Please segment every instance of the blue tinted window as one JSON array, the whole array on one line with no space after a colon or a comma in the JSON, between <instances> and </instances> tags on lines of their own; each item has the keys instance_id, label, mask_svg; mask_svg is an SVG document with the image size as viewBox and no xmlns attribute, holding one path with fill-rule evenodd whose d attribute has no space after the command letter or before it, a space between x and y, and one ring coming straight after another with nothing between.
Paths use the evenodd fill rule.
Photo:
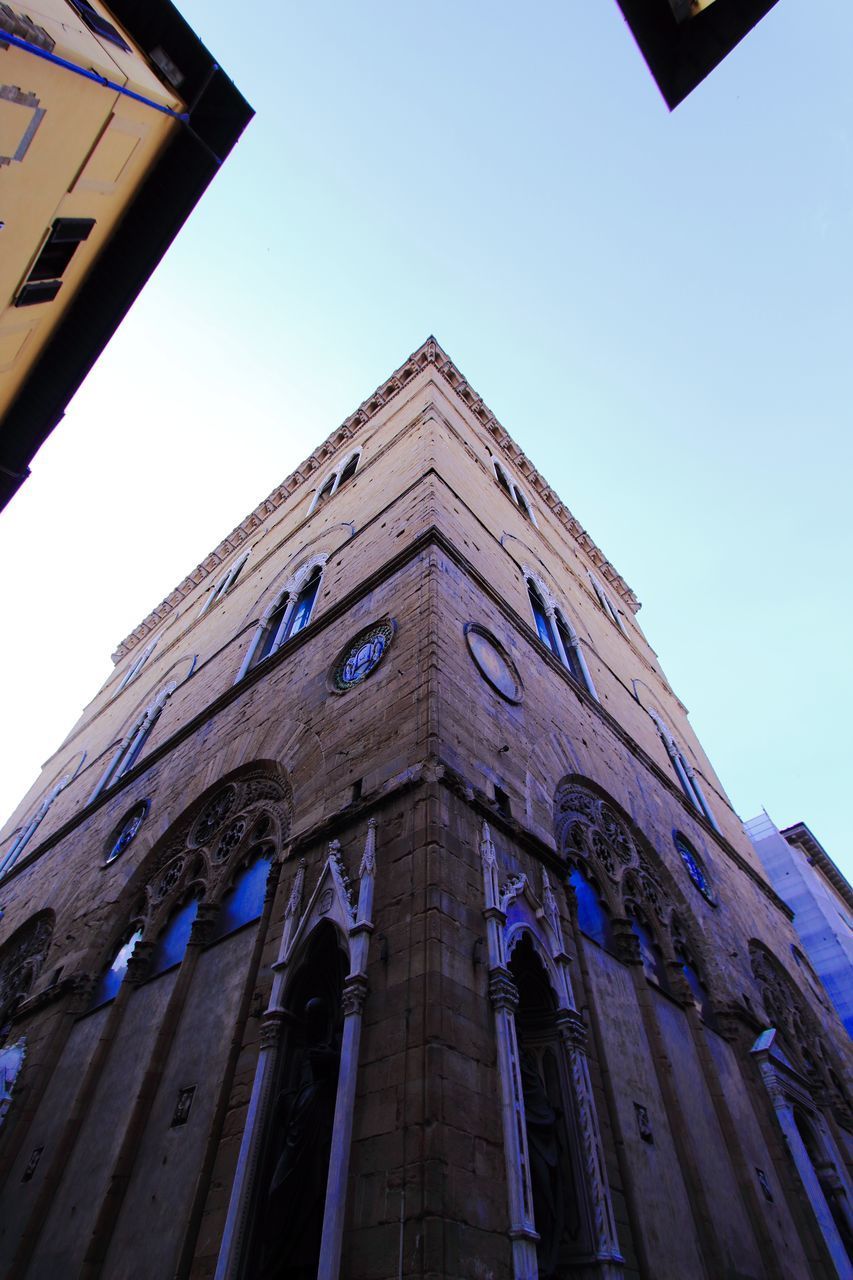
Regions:
<instances>
[{"instance_id":1,"label":"blue tinted window","mask_svg":"<svg viewBox=\"0 0 853 1280\"><path fill-rule=\"evenodd\" d=\"M223 897L213 932L212 941L223 937L260 916L262 912L266 885L270 869L270 855L264 855L239 872L232 887Z\"/></svg>"},{"instance_id":2,"label":"blue tinted window","mask_svg":"<svg viewBox=\"0 0 853 1280\"><path fill-rule=\"evenodd\" d=\"M198 899L192 899L173 914L157 941L152 957L148 976L152 977L167 970L181 962L190 936L192 925L198 910Z\"/></svg>"},{"instance_id":3,"label":"blue tinted window","mask_svg":"<svg viewBox=\"0 0 853 1280\"><path fill-rule=\"evenodd\" d=\"M528 583L529 598L537 632L542 641L552 652L556 652L557 647L552 633L551 626L541 599L532 583Z\"/></svg>"},{"instance_id":4,"label":"blue tinted window","mask_svg":"<svg viewBox=\"0 0 853 1280\"><path fill-rule=\"evenodd\" d=\"M321 574L319 568L314 570L298 596L290 622L288 630L288 635L294 635L308 624L319 587Z\"/></svg>"},{"instance_id":5,"label":"blue tinted window","mask_svg":"<svg viewBox=\"0 0 853 1280\"><path fill-rule=\"evenodd\" d=\"M142 936L142 930L137 930L120 948L110 966L102 975L93 993L91 1007L95 1008L113 999L117 993L126 973L129 959L137 943Z\"/></svg>"},{"instance_id":6,"label":"blue tinted window","mask_svg":"<svg viewBox=\"0 0 853 1280\"><path fill-rule=\"evenodd\" d=\"M570 882L575 890L578 906L578 924L582 932L608 950L614 950L612 929L609 913L601 900L597 888L578 868L574 868L570 875Z\"/></svg>"},{"instance_id":7,"label":"blue tinted window","mask_svg":"<svg viewBox=\"0 0 853 1280\"><path fill-rule=\"evenodd\" d=\"M647 976L656 981L661 988L668 989L669 985L662 954L650 930L639 920L632 918L631 923L633 931L639 940L644 969Z\"/></svg>"}]
</instances>

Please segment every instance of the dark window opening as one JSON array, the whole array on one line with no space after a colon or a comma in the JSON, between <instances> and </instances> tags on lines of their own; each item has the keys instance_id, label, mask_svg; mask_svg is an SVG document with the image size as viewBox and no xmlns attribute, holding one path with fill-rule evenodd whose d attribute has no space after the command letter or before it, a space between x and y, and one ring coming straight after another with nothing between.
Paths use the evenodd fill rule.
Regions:
<instances>
[{"instance_id":1,"label":"dark window opening","mask_svg":"<svg viewBox=\"0 0 853 1280\"><path fill-rule=\"evenodd\" d=\"M576 895L578 915L578 926L583 933L608 951L615 953L616 949L610 914L602 899L597 886L585 873L575 866L571 871L569 879Z\"/></svg>"},{"instance_id":2,"label":"dark window opening","mask_svg":"<svg viewBox=\"0 0 853 1280\"><path fill-rule=\"evenodd\" d=\"M582 672L576 650L576 641L558 611L556 617L556 624L566 656L569 672L577 683L584 684Z\"/></svg>"},{"instance_id":3,"label":"dark window opening","mask_svg":"<svg viewBox=\"0 0 853 1280\"><path fill-rule=\"evenodd\" d=\"M126 52L132 52L130 47L115 27L85 0L68 0L69 4L78 14L89 29L95 34L112 43Z\"/></svg>"},{"instance_id":4,"label":"dark window opening","mask_svg":"<svg viewBox=\"0 0 853 1280\"><path fill-rule=\"evenodd\" d=\"M495 783L494 788L494 796L495 804L500 814L507 818L511 818L511 803L508 794L499 786Z\"/></svg>"},{"instance_id":5,"label":"dark window opening","mask_svg":"<svg viewBox=\"0 0 853 1280\"><path fill-rule=\"evenodd\" d=\"M532 518L530 510L526 501L520 490L514 486L514 496L519 509L526 520L532 523Z\"/></svg>"},{"instance_id":6,"label":"dark window opening","mask_svg":"<svg viewBox=\"0 0 853 1280\"><path fill-rule=\"evenodd\" d=\"M544 604L533 582L528 582L528 593L537 632L542 642L553 652L557 652L557 647L549 618L546 613Z\"/></svg>"},{"instance_id":7,"label":"dark window opening","mask_svg":"<svg viewBox=\"0 0 853 1280\"><path fill-rule=\"evenodd\" d=\"M332 494L335 484L335 478L333 474L327 481L319 492L315 505L315 509L322 505Z\"/></svg>"},{"instance_id":8,"label":"dark window opening","mask_svg":"<svg viewBox=\"0 0 853 1280\"><path fill-rule=\"evenodd\" d=\"M496 464L495 467L495 473L500 486L511 499L513 496L511 488L507 478L501 467Z\"/></svg>"},{"instance_id":9,"label":"dark window opening","mask_svg":"<svg viewBox=\"0 0 853 1280\"><path fill-rule=\"evenodd\" d=\"M359 462L359 456L357 453L349 460L340 475L337 487L339 489L355 475Z\"/></svg>"},{"instance_id":10,"label":"dark window opening","mask_svg":"<svg viewBox=\"0 0 853 1280\"><path fill-rule=\"evenodd\" d=\"M50 233L15 300L15 306L26 306L51 301L55 298L61 286L61 279L79 244L88 238L95 224L95 219L71 218L59 218L54 221Z\"/></svg>"},{"instance_id":11,"label":"dark window opening","mask_svg":"<svg viewBox=\"0 0 853 1280\"><path fill-rule=\"evenodd\" d=\"M268 619L263 637L257 653L256 661L260 662L267 658L274 650L276 639L285 615L290 598L289 592L285 594L282 599L275 608Z\"/></svg>"},{"instance_id":12,"label":"dark window opening","mask_svg":"<svg viewBox=\"0 0 853 1280\"><path fill-rule=\"evenodd\" d=\"M175 911L157 940L151 960L147 977L152 978L178 965L183 958L189 939L193 923L197 913L199 902L198 898L193 898Z\"/></svg>"},{"instance_id":13,"label":"dark window opening","mask_svg":"<svg viewBox=\"0 0 853 1280\"><path fill-rule=\"evenodd\" d=\"M318 565L312 572L298 595L288 627L285 639L301 631L309 622L318 591L321 577L321 570Z\"/></svg>"}]
</instances>

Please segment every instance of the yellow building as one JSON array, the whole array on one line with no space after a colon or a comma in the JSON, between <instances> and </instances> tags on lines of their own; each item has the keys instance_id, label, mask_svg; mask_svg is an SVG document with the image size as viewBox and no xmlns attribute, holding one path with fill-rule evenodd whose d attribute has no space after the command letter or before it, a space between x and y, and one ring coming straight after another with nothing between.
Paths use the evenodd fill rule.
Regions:
<instances>
[{"instance_id":1,"label":"yellow building","mask_svg":"<svg viewBox=\"0 0 853 1280\"><path fill-rule=\"evenodd\" d=\"M65 407L252 114L249 107L169 2L150 0L143 6L119 0L109 8L82 0L41 0L35 20L19 3L0 3L0 507L26 478L30 459L64 413Z\"/></svg>"}]
</instances>

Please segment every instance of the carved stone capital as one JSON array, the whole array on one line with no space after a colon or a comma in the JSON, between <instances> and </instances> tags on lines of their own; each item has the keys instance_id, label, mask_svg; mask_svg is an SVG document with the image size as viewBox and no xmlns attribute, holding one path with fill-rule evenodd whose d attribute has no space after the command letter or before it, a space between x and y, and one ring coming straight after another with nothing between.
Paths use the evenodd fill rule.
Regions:
<instances>
[{"instance_id":1,"label":"carved stone capital","mask_svg":"<svg viewBox=\"0 0 853 1280\"><path fill-rule=\"evenodd\" d=\"M630 919L616 917L611 921L618 955L622 962L631 965L642 966L642 956L639 939L633 930Z\"/></svg>"},{"instance_id":2,"label":"carved stone capital","mask_svg":"<svg viewBox=\"0 0 853 1280\"><path fill-rule=\"evenodd\" d=\"M128 960L124 982L131 985L137 985L143 981L147 975L155 942L140 940L135 946Z\"/></svg>"},{"instance_id":3,"label":"carved stone capital","mask_svg":"<svg viewBox=\"0 0 853 1280\"><path fill-rule=\"evenodd\" d=\"M277 1047L280 1041L282 1026L286 1019L285 1010L269 1010L263 1015L260 1026L260 1051L268 1051Z\"/></svg>"},{"instance_id":4,"label":"carved stone capital","mask_svg":"<svg viewBox=\"0 0 853 1280\"><path fill-rule=\"evenodd\" d=\"M489 996L494 1009L506 1009L513 1013L519 1004L519 992L508 969L496 968L490 972L489 981Z\"/></svg>"},{"instance_id":5,"label":"carved stone capital","mask_svg":"<svg viewBox=\"0 0 853 1280\"><path fill-rule=\"evenodd\" d=\"M361 1015L369 989L367 978L361 974L348 976L345 982L341 1000L342 1009L345 1017L356 1015Z\"/></svg>"},{"instance_id":6,"label":"carved stone capital","mask_svg":"<svg viewBox=\"0 0 853 1280\"><path fill-rule=\"evenodd\" d=\"M192 925L187 946L204 946L211 940L214 923L219 913L219 904L207 901L199 903L197 913Z\"/></svg>"},{"instance_id":7,"label":"carved stone capital","mask_svg":"<svg viewBox=\"0 0 853 1280\"><path fill-rule=\"evenodd\" d=\"M575 1010L561 1010L556 1017L556 1021L560 1034L564 1041L570 1048L586 1052L588 1036L588 1029L581 1015Z\"/></svg>"}]
</instances>

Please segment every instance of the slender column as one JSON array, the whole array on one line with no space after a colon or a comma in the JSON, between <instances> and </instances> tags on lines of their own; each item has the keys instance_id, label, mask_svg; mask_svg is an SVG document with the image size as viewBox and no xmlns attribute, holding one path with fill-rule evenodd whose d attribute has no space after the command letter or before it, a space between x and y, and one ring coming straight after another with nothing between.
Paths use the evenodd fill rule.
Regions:
<instances>
[{"instance_id":1,"label":"slender column","mask_svg":"<svg viewBox=\"0 0 853 1280\"><path fill-rule=\"evenodd\" d=\"M80 1274L80 1280L93 1280L101 1276L141 1143L142 1138L163 1074L168 1056L186 1001L202 948L208 941L212 924L218 911L218 905L210 902L201 902L194 920L186 950L177 972L177 977L151 1048L145 1072L136 1097L98 1214Z\"/></svg>"},{"instance_id":2,"label":"slender column","mask_svg":"<svg viewBox=\"0 0 853 1280\"><path fill-rule=\"evenodd\" d=\"M495 1016L502 1109L502 1121L509 1202L514 1280L538 1280L537 1244L539 1237L535 1229L522 1089L514 1013L520 999L508 969L496 968L490 972L489 993Z\"/></svg>"},{"instance_id":3,"label":"slender column","mask_svg":"<svg viewBox=\"0 0 853 1280\"><path fill-rule=\"evenodd\" d=\"M21 1240L9 1271L8 1280L18 1280L25 1275L59 1185L88 1114L112 1047L119 1033L127 1005L134 989L144 978L153 948L153 943L140 940L129 959L125 977L105 1017L103 1028L56 1145L52 1161L44 1172L41 1189L21 1235Z\"/></svg>"},{"instance_id":4,"label":"slender column","mask_svg":"<svg viewBox=\"0 0 853 1280\"><path fill-rule=\"evenodd\" d=\"M708 1279L726 1275L727 1265L713 1222L690 1136L690 1131L672 1079L672 1067L652 1003L641 957L639 941L628 918L614 918L613 925L622 959L630 968L651 1059L667 1118L670 1134L687 1191L687 1195L698 1239L699 1253Z\"/></svg>"},{"instance_id":5,"label":"slender column","mask_svg":"<svg viewBox=\"0 0 853 1280\"><path fill-rule=\"evenodd\" d=\"M360 869L359 898L355 923L350 930L351 946L351 968L344 987L343 998L344 1026L320 1253L318 1280L338 1280L341 1262L360 1045L363 1009L368 990L366 967L369 938L373 931L372 915L373 893L376 870L375 851L376 819L370 818L367 839Z\"/></svg>"},{"instance_id":6,"label":"slender column","mask_svg":"<svg viewBox=\"0 0 853 1280\"><path fill-rule=\"evenodd\" d=\"M589 693L596 701L600 702L585 656L582 645L579 639L575 638L573 646L583 676L584 682Z\"/></svg>"},{"instance_id":7,"label":"slender column","mask_svg":"<svg viewBox=\"0 0 853 1280\"><path fill-rule=\"evenodd\" d=\"M785 1272L784 1260L779 1256L774 1237L767 1225L765 1208L758 1193L755 1177L751 1174L742 1143L740 1131L729 1106L715 1063L708 1046L700 1017L693 1000L693 994L678 961L671 961L667 965L671 987L682 1003L706 1088L711 1099L726 1149L731 1160L747 1219L753 1231L760 1255L768 1273L773 1277L783 1276Z\"/></svg>"},{"instance_id":8,"label":"slender column","mask_svg":"<svg viewBox=\"0 0 853 1280\"><path fill-rule=\"evenodd\" d=\"M564 666L571 672L571 664L568 657L557 622L555 605L545 600L544 605L551 633L557 648L557 653Z\"/></svg>"},{"instance_id":9,"label":"slender column","mask_svg":"<svg viewBox=\"0 0 853 1280\"><path fill-rule=\"evenodd\" d=\"M837 1280L853 1280L853 1268L846 1248L827 1202L816 1170L797 1126L791 1101L779 1083L774 1065L768 1053L754 1050L760 1073L772 1103L783 1137L811 1206L819 1231L830 1257Z\"/></svg>"},{"instance_id":10,"label":"slender column","mask_svg":"<svg viewBox=\"0 0 853 1280\"><path fill-rule=\"evenodd\" d=\"M570 939L579 962L579 983L581 990L582 1005L587 1009L600 1070L605 1097L614 1137L614 1144L622 1191L625 1198L632 1242L642 1280L651 1280L652 1274L646 1243L642 1230L644 1219L641 1200L626 1153L626 1142L613 1082L604 1051L604 1044L597 1006L591 996L592 989L585 949L577 925L577 897L572 885L566 880L565 888L570 920Z\"/></svg>"},{"instance_id":11,"label":"slender column","mask_svg":"<svg viewBox=\"0 0 853 1280\"><path fill-rule=\"evenodd\" d=\"M552 955L561 978L563 1007L556 1013L556 1022L569 1072L586 1176L586 1199L593 1235L593 1250L599 1265L599 1274L604 1277L619 1276L624 1261L620 1249L605 1167L603 1147L586 1054L587 1028L577 1008L572 987L569 955L565 948L561 916L551 886L547 870L542 868L542 905L552 933Z\"/></svg>"},{"instance_id":12,"label":"slender column","mask_svg":"<svg viewBox=\"0 0 853 1280\"><path fill-rule=\"evenodd\" d=\"M261 1020L259 1055L217 1262L215 1280L236 1280L250 1213L253 1192L257 1177L263 1140L278 1068L282 1026L288 1014L281 1005L285 978L285 965L290 945L301 911L305 874L305 859L299 863L287 907L269 1005Z\"/></svg>"},{"instance_id":13,"label":"slender column","mask_svg":"<svg viewBox=\"0 0 853 1280\"><path fill-rule=\"evenodd\" d=\"M500 905L496 855L488 824L484 820L481 831L480 852L483 877L489 963L489 995L494 1010L501 1098L501 1109L513 1260L513 1280L539 1280L536 1245L539 1238L534 1225L527 1142L514 1011L518 1004L518 993L505 962L504 929L507 918Z\"/></svg>"},{"instance_id":14,"label":"slender column","mask_svg":"<svg viewBox=\"0 0 853 1280\"><path fill-rule=\"evenodd\" d=\"M581 1016L577 1012L565 1010L557 1014L557 1023L569 1067L578 1116L587 1189L592 1213L594 1236L594 1254L602 1280L615 1280L623 1274L624 1260L620 1251L616 1226L606 1175L603 1150L586 1054L586 1027Z\"/></svg>"}]
</instances>

